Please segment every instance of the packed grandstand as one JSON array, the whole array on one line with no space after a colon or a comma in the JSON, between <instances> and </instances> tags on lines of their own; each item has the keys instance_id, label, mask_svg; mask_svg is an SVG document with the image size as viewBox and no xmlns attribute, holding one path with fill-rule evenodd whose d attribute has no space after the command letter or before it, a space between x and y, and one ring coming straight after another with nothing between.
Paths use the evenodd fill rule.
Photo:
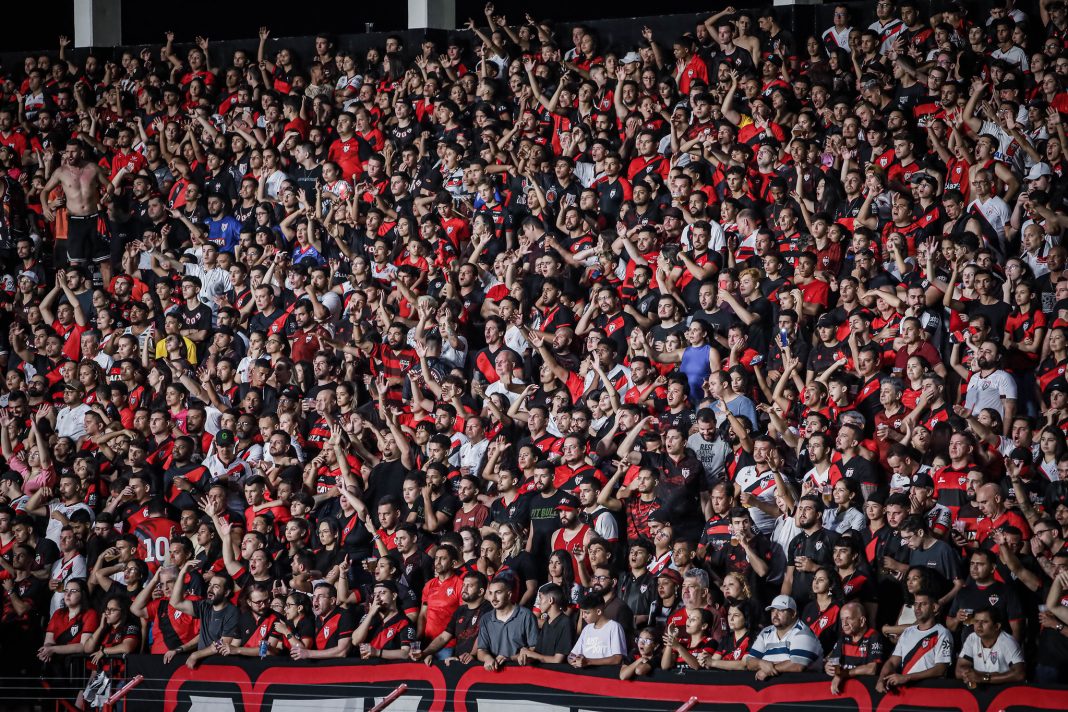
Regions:
<instances>
[{"instance_id":1,"label":"packed grandstand","mask_svg":"<svg viewBox=\"0 0 1068 712\"><path fill-rule=\"evenodd\" d=\"M207 39L75 61L68 42L7 69L0 113L0 259L2 263L0 427L0 654L10 674L69 681L139 652L194 669L210 657L438 661L496 669L551 663L617 669L623 680L679 669L746 670L761 680L815 670L838 692L849 678L871 678L880 692L950 677L969 687L1064 680L1068 657L1068 276L1065 272L1068 16L1063 0L1025 8L878 0L870 26L837 5L831 26L794 37L774 10L717 12L675 37L641 28L608 44L589 28L496 14L492 4L462 32L408 47L399 35L357 55L323 34L303 57L263 27L257 50L221 55Z\"/></svg>"}]
</instances>

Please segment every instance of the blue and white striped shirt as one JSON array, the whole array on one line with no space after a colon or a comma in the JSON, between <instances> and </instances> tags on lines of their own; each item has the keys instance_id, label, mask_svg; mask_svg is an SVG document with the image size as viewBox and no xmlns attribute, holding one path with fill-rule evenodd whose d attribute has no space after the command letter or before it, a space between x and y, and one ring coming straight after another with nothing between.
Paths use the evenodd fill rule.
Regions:
<instances>
[{"instance_id":1,"label":"blue and white striped shirt","mask_svg":"<svg viewBox=\"0 0 1068 712\"><path fill-rule=\"evenodd\" d=\"M782 639L774 626L768 626L762 630L748 652L749 656L772 663L788 661L802 665L807 669L817 669L822 659L822 648L817 638L803 621L798 620Z\"/></svg>"}]
</instances>

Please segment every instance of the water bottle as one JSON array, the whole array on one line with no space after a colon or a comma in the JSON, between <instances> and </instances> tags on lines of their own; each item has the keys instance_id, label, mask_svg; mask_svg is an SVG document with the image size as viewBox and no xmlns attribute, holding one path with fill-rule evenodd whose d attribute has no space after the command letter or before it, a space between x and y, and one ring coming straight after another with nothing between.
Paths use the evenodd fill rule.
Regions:
<instances>
[{"instance_id":1,"label":"water bottle","mask_svg":"<svg viewBox=\"0 0 1068 712\"><path fill-rule=\"evenodd\" d=\"M268 645L266 639L261 639L259 646L259 656L261 660L266 658L268 651Z\"/></svg>"}]
</instances>

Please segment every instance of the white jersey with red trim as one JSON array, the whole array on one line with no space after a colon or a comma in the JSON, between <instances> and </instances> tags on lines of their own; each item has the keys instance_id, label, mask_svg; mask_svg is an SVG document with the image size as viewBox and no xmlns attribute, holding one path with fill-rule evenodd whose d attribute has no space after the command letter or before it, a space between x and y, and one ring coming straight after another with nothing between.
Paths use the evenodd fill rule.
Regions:
<instances>
[{"instance_id":1,"label":"white jersey with red trim","mask_svg":"<svg viewBox=\"0 0 1068 712\"><path fill-rule=\"evenodd\" d=\"M774 504L775 498L775 478L772 469L759 474L755 465L751 465L741 469L737 473L734 481L742 493L750 493L762 501ZM770 534L775 526L775 518L754 506L749 509L755 528L763 534Z\"/></svg>"},{"instance_id":2,"label":"white jersey with red trim","mask_svg":"<svg viewBox=\"0 0 1068 712\"><path fill-rule=\"evenodd\" d=\"M952 635L942 624L936 624L926 630L920 630L917 625L906 628L901 634L892 655L900 658L900 672L905 674L925 672L942 663L951 664L953 655Z\"/></svg>"}]
</instances>

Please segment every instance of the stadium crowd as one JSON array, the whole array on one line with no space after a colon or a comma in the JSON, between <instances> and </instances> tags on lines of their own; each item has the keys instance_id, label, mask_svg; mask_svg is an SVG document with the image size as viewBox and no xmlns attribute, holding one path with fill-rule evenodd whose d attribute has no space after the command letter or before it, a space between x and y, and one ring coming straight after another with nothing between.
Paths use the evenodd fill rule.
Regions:
<instances>
[{"instance_id":1,"label":"stadium crowd","mask_svg":"<svg viewBox=\"0 0 1068 712\"><path fill-rule=\"evenodd\" d=\"M870 676L881 690L949 676L967 685L1064 681L1068 658L1068 277L1066 273L1068 13L1062 0L1022 10L999 0L986 13L949 2L924 15L915 0L878 0L867 28L840 5L821 36L792 37L774 12L724 9L677 38L642 30L622 46L604 46L586 27L499 16L491 5L444 46L405 47L397 36L357 57L320 35L313 56L299 57L263 27L256 55L237 50L216 67L208 38L178 53L169 34L162 49L72 62L68 45L5 70L0 118L0 257L2 261L0 467L0 655L9 669L57 678L141 651L193 668L211 656L425 660L502 669L517 665L617 666L624 680L666 669L750 670L759 679L819 670L838 691L849 677Z\"/></svg>"}]
</instances>

